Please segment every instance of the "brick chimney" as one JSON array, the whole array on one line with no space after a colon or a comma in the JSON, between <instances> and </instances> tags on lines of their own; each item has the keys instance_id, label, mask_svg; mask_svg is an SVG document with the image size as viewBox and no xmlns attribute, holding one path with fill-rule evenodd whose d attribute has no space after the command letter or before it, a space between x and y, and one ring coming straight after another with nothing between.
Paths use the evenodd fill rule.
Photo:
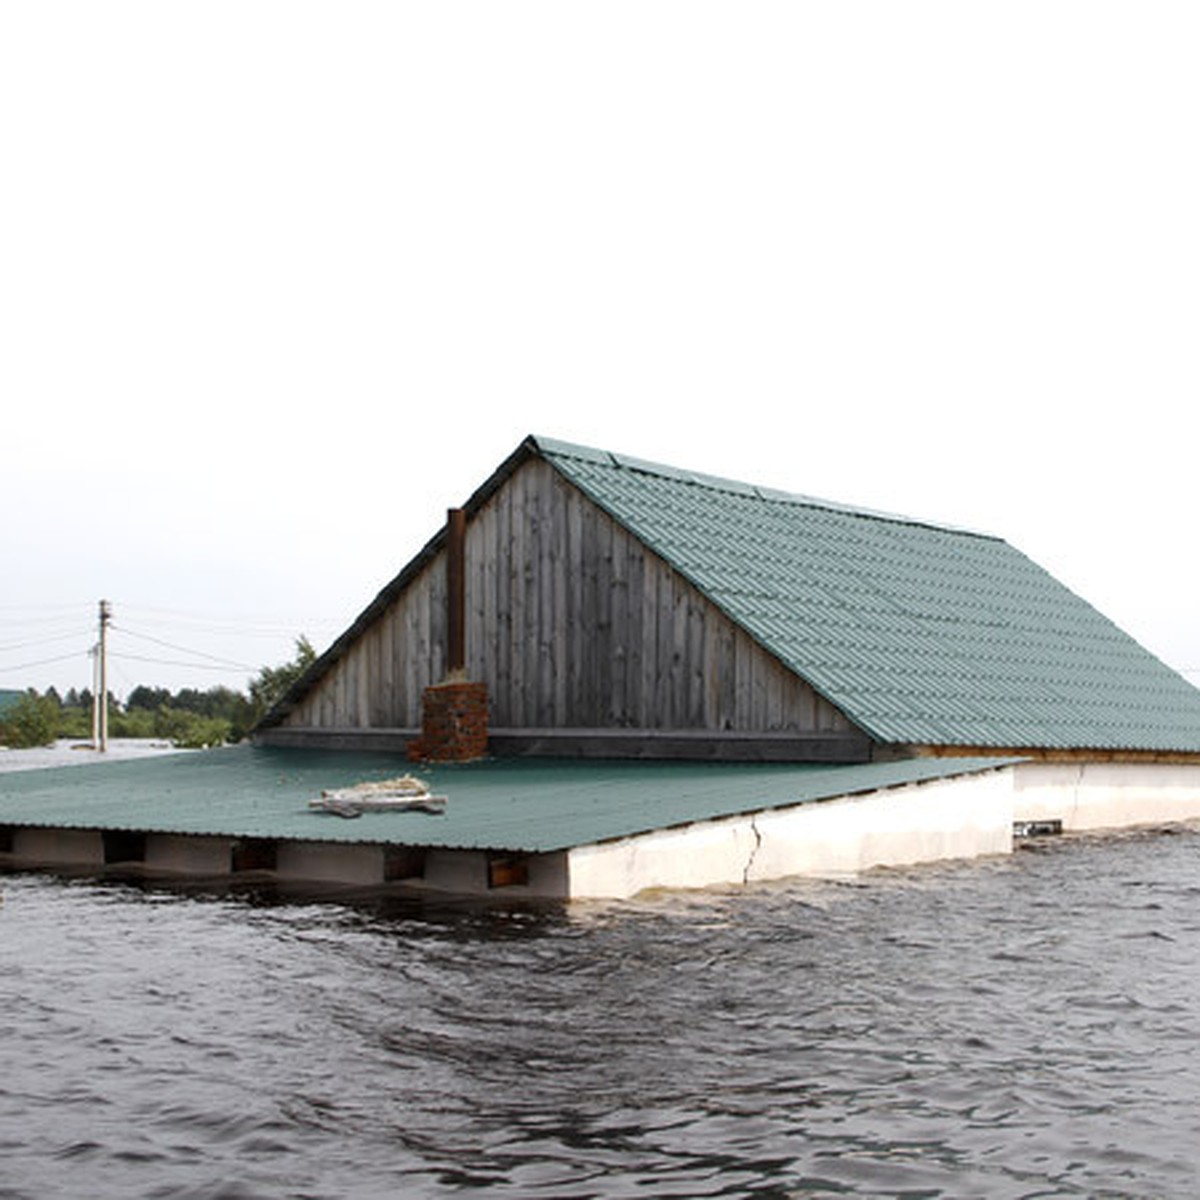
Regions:
<instances>
[{"instance_id":1,"label":"brick chimney","mask_svg":"<svg viewBox=\"0 0 1200 1200\"><path fill-rule=\"evenodd\" d=\"M484 757L487 751L488 729L488 701L486 684L466 680L465 655L465 548L466 514L461 508L448 511L446 548L447 578L447 676L443 681L426 688L422 695L422 735L409 745L407 753L411 760L462 762Z\"/></svg>"}]
</instances>

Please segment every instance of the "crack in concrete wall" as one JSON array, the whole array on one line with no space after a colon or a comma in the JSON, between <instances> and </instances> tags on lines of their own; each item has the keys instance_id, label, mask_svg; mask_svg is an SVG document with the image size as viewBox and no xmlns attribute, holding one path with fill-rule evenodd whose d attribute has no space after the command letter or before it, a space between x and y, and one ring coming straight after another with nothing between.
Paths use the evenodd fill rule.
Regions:
<instances>
[{"instance_id":1,"label":"crack in concrete wall","mask_svg":"<svg viewBox=\"0 0 1200 1200\"><path fill-rule=\"evenodd\" d=\"M749 855L743 874L743 884L748 883L752 866L762 844L762 836L756 824L756 818L752 815L750 818L750 827L755 836L755 844Z\"/></svg>"}]
</instances>

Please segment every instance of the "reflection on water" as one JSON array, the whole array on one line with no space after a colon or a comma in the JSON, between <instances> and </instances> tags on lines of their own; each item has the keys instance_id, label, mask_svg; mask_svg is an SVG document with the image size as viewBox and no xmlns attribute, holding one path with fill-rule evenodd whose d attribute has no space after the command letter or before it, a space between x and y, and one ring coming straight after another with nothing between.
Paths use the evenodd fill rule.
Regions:
<instances>
[{"instance_id":1,"label":"reflection on water","mask_svg":"<svg viewBox=\"0 0 1200 1200\"><path fill-rule=\"evenodd\" d=\"M389 902L351 907L139 890L129 886L6 876L0 908L0 1197L422 1197L485 1189L497 1196L1193 1197L1200 1158L1200 997L1200 833L1189 829L1103 839L1056 840L1002 860L876 873L848 882L798 882L720 893L657 896L635 903L515 909Z\"/></svg>"}]
</instances>

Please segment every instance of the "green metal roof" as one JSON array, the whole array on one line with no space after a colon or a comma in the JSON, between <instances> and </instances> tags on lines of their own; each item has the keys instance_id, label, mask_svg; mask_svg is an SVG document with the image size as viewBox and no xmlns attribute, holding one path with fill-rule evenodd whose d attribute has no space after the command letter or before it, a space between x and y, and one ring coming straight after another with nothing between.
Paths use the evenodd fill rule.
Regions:
<instances>
[{"instance_id":1,"label":"green metal roof","mask_svg":"<svg viewBox=\"0 0 1200 1200\"><path fill-rule=\"evenodd\" d=\"M244 746L104 764L14 772L0 776L0 825L114 830L537 852L559 850L704 820L810 802L995 768L1013 759L926 759L860 765L718 764L511 759L423 768L415 772L448 800L445 814L366 813L352 821L307 809L307 802L323 789L405 774L409 765L396 756Z\"/></svg>"},{"instance_id":2,"label":"green metal roof","mask_svg":"<svg viewBox=\"0 0 1200 1200\"><path fill-rule=\"evenodd\" d=\"M1032 561L997 537L845 507L540 438L532 443L563 475L689 580L724 612L876 740L888 743L1200 752L1200 692Z\"/></svg>"}]
</instances>

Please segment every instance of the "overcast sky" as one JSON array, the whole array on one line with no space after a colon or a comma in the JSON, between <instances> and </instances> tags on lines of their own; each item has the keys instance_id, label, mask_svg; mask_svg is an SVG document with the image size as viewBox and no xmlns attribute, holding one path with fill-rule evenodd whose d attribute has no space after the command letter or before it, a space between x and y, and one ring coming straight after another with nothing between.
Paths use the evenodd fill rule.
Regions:
<instances>
[{"instance_id":1,"label":"overcast sky","mask_svg":"<svg viewBox=\"0 0 1200 1200\"><path fill-rule=\"evenodd\" d=\"M1200 308L1200 9L1193 3L851 3L621 3L120 2L13 0L0 7L0 687L87 686L97 600L114 603L112 685L243 686L258 665L286 660L300 632L323 649L529 431L772 486L999 533L1048 568L1171 664L1200 682L1195 521Z\"/></svg>"}]
</instances>

